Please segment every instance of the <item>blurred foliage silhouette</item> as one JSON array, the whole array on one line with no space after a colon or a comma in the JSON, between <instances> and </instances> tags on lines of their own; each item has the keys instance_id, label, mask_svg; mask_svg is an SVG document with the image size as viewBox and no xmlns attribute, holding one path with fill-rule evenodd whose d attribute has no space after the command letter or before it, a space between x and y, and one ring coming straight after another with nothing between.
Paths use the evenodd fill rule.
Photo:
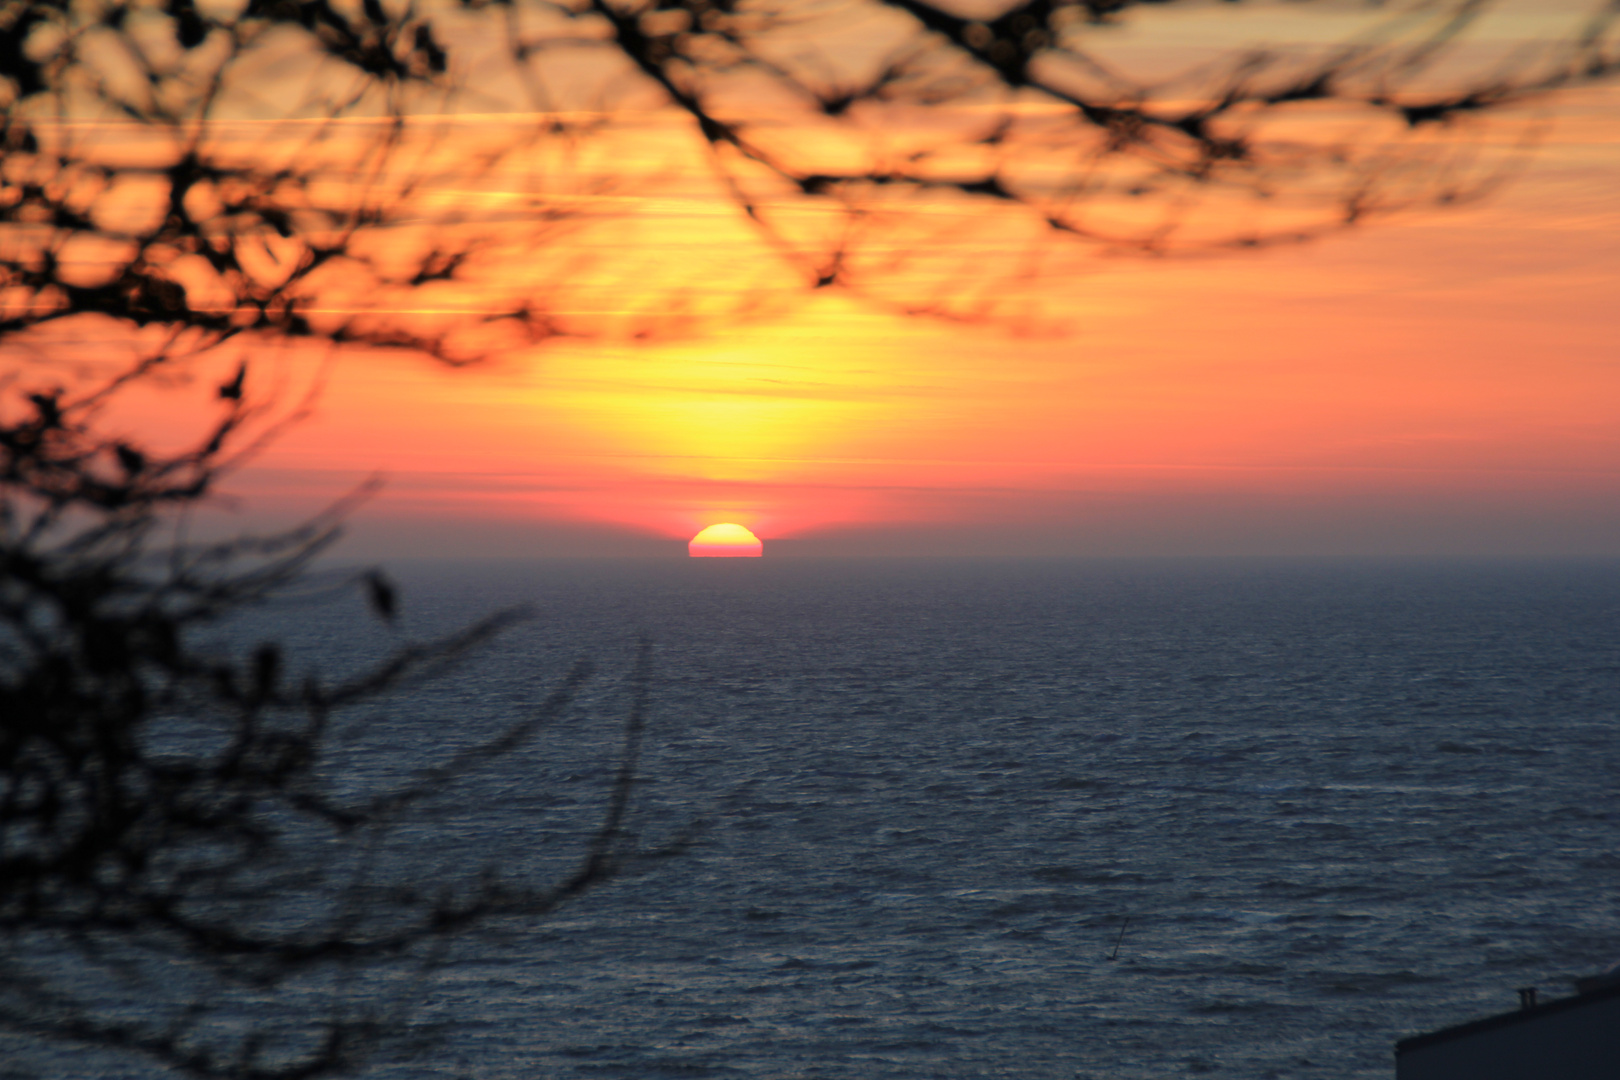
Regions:
<instances>
[{"instance_id":1,"label":"blurred foliage silhouette","mask_svg":"<svg viewBox=\"0 0 1620 1080\"><path fill-rule=\"evenodd\" d=\"M1050 278L1069 250L1165 253L1295 243L1399 209L1471 199L1497 183L1522 141L1482 138L1482 121L1564 88L1615 74L1620 4L1597 4L1554 41L1472 44L1467 32L1493 11L1482 1L1281 5L1295 22L1319 9L1335 32L1315 45L1235 49L1168 75L1135 75L1111 53L1131 19L1185 14L1204 29L1268 5L974 0L474 0L401 4L387 0L14 0L0 5L0 485L0 1031L132 1054L194 1076L307 1077L352 1072L411 1026L396 993L306 994L362 972L426 973L446 940L509 916L537 917L611 875L634 853L625 827L647 674L638 668L625 753L577 870L546 886L510 882L476 860L434 888L379 877L366 851L406 813L570 708L588 669L578 666L520 724L385 791L345 798L325 767L344 714L481 646L513 616L503 613L435 642L407 645L337 684L291 673L275 641L221 653L214 627L283 593L336 538L349 503L283 535L196 545L173 529L310 400L267 374L275 346L401 348L456 365L564 335L661 333L832 288L899 311L959 318L1020 318L1019 281ZM702 238L637 232L637 202L672 190L711 199L741 224L719 251L726 274L698 288L672 254ZM188 436L140 440L109 421L116 400L148 383L201 379L213 400ZM375 570L349 579L384 620L395 615L394 588ZM245 1000L285 1006L262 1024L239 1022Z\"/></svg>"}]
</instances>

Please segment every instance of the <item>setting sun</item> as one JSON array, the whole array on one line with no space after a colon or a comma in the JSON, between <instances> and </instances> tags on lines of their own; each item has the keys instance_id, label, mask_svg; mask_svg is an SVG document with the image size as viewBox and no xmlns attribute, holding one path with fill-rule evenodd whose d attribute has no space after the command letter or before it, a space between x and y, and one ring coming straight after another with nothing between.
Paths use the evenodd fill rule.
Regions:
<instances>
[{"instance_id":1,"label":"setting sun","mask_svg":"<svg viewBox=\"0 0 1620 1080\"><path fill-rule=\"evenodd\" d=\"M710 525L701 531L689 543L689 553L691 557L762 557L763 544L748 528L730 523Z\"/></svg>"}]
</instances>

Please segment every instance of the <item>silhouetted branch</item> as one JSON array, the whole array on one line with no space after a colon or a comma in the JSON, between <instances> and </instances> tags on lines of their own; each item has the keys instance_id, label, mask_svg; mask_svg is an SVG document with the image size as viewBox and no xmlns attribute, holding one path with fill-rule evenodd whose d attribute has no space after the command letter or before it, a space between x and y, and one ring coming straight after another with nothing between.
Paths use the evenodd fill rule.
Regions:
<instances>
[{"instance_id":1,"label":"silhouetted branch","mask_svg":"<svg viewBox=\"0 0 1620 1080\"><path fill-rule=\"evenodd\" d=\"M0 427L0 936L0 1029L137 1053L194 1076L320 1076L352 1072L382 1044L410 1030L403 1004L388 1013L386 993L357 1013L341 993L329 1014L300 1005L270 1027L229 1018L249 996L326 987L359 971L409 980L433 969L445 942L502 918L542 916L615 873L631 853L623 830L646 703L646 654L636 668L625 756L581 865L550 886L513 882L477 858L426 888L381 868L372 854L413 809L440 798L474 771L514 752L571 709L592 670L579 664L517 723L386 788L345 794L331 768L335 717L446 671L524 613L501 612L434 641L404 643L363 671L334 680L290 673L283 645L268 641L234 650L216 641L221 624L293 588L373 483L310 522L284 533L197 545L159 543L159 528L178 511L205 501L256 411L250 368L240 368L217 395L219 416L192 445L162 454L98 433L93 405L103 394L36 393ZM386 618L399 600L376 571L352 580ZM129 993L145 999L135 1020L119 1000Z\"/></svg>"},{"instance_id":2,"label":"silhouetted branch","mask_svg":"<svg viewBox=\"0 0 1620 1080\"><path fill-rule=\"evenodd\" d=\"M1482 120L1620 72L1620 0L1603 0L1563 39L1476 56L1467 35L1493 8L1483 0L1407 0L1370 8L1362 33L1329 46L1245 48L1162 78L1139 75L1112 35L1139 0L246 0L246 4L0 1L0 940L0 1030L132 1053L193 1076L288 1078L352 1073L411 1024L405 1003L456 938L508 917L536 918L666 846L645 852L628 826L651 681L648 645L638 652L620 760L579 861L545 885L511 880L477 858L425 885L390 868L385 842L469 776L512 753L574 707L591 669L577 665L516 723L393 784L344 788L335 755L356 711L450 668L521 615L507 611L428 642L399 642L364 670L333 681L295 670L283 643L230 644L233 619L295 591L373 483L291 531L206 543L183 541L188 514L219 499L219 482L307 412L323 384L277 385L270 350L399 349L455 365L561 338L621 329L635 337L766 307L754 274L773 266L791 296L838 288L899 311L962 319L1002 317L1063 250L1164 254L1293 244L1403 209L1476 199L1499 183L1529 138L1487 153ZM659 235L598 244L588 230L634 215L636 199L668 182L730 207L749 230L723 261L745 276L714 284L667 265ZM137 387L209 379L188 440L116 429L108 416ZM342 577L391 629L398 624L398 590L375 569ZM672 131L690 154L664 167Z\"/></svg>"}]
</instances>

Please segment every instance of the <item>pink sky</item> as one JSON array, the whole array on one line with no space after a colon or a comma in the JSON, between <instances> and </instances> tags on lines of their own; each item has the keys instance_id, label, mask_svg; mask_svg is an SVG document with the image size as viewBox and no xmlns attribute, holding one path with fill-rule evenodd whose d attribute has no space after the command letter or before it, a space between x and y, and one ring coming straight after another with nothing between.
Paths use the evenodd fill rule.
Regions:
<instances>
[{"instance_id":1,"label":"pink sky","mask_svg":"<svg viewBox=\"0 0 1620 1080\"><path fill-rule=\"evenodd\" d=\"M1530 168L1484 205L1413 213L1302 247L1195 260L1097 257L1042 285L1045 319L1065 326L1030 336L1006 325L968 326L894 315L843 296L817 297L777 315L649 345L566 341L460 372L402 356L348 357L335 367L316 411L234 482L259 518L294 514L381 470L389 485L355 520L351 554L560 555L677 551L703 525L732 520L753 528L778 553L1098 555L1620 555L1620 184L1620 94L1608 91L1570 98Z\"/></svg>"},{"instance_id":2,"label":"pink sky","mask_svg":"<svg viewBox=\"0 0 1620 1080\"><path fill-rule=\"evenodd\" d=\"M336 351L243 338L130 386L100 422L176 443L208 422L239 358L252 360L251 397L287 412L316 384L311 410L226 484L225 527L289 525L382 473L387 485L355 515L346 555L681 555L693 534L720 521L749 527L772 554L1591 556L1620 556L1620 84L1582 90L1462 127L1415 125L1339 103L1295 101L1229 122L1267 124L1255 143L1267 199L1246 183L1200 183L1141 158L1080 145L1101 130L1060 128L1056 99L1025 95L839 121L755 101L742 111L784 154L869 168L948 129L970 133L929 143L944 154L989 156L1029 204L937 186L853 185L840 191L860 213L732 163L731 182L758 185L770 239L745 215L689 117L660 104L656 87L602 58L559 61L546 72L597 91L598 104L514 105L472 13L465 13L466 97L443 115L430 109L372 181L395 192L392 224L357 233L356 250L402 267L447 236L477 253L448 277L390 285L359 260L322 262L302 308L317 326L350 317L492 349L488 360L459 369L405 351ZM1279 56L1307 56L1352 38L1381 15L1359 5L1193 4L1135 9L1119 28L1086 29L1085 44L1143 78L1240 55L1257 42L1283 42ZM1187 204L1186 234L1228 237L1338 219L1342 191L1375 174L1374 191L1435 190L1441 162L1510 160L1523 133L1539 130L1539 146L1489 198L1379 217L1302 245L1192 257L1113 254L1051 237L1044 215L1119 235ZM241 80L255 92L227 100L219 138L266 159L312 144L335 158L322 183L360 199L354 157L382 130L371 117L347 116L317 145L310 124L258 90L298 82L274 47ZM42 379L110 371L163 327L130 331L82 314L8 343ZM1531 39L1557 39L1591 0L1505 0L1460 53L1479 72ZM916 30L886 7L872 24L829 15L822 42L829 64L877 63L880 39ZM134 153L129 124L71 119L105 154ZM489 313L539 310L566 335L535 344ZM194 255L169 267L193 301L208 306L208 270ZM585 115L607 123L589 138L513 139ZM854 288L808 289L835 248ZM973 126L1018 117L1005 159ZM298 237L272 239L264 273L297 263ZM524 146L485 172L467 166L476 148ZM941 297L965 322L897 313ZM161 213L165 203L131 196L107 205ZM1159 85L1155 100L1186 100L1191 82ZM1300 144L1348 152L1294 157Z\"/></svg>"}]
</instances>

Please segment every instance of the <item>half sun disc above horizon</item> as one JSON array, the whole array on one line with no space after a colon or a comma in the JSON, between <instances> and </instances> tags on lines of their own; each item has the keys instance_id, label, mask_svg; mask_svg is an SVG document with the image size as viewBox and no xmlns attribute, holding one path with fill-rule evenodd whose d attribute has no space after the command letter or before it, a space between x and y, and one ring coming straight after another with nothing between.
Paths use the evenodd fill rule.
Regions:
<instances>
[{"instance_id":1,"label":"half sun disc above horizon","mask_svg":"<svg viewBox=\"0 0 1620 1080\"><path fill-rule=\"evenodd\" d=\"M689 556L694 557L762 557L763 543L748 529L737 524L724 523L708 526L689 541Z\"/></svg>"}]
</instances>

